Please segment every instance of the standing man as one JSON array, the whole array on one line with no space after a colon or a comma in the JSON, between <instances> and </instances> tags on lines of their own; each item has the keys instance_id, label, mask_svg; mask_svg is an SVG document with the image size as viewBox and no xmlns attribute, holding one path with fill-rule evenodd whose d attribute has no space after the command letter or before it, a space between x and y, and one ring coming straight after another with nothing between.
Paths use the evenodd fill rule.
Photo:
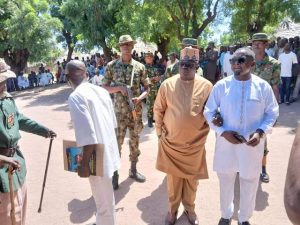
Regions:
<instances>
[{"instance_id":1,"label":"standing man","mask_svg":"<svg viewBox=\"0 0 300 225\"><path fill-rule=\"evenodd\" d=\"M226 52L224 58L223 67L224 77L231 76L229 75L233 75L233 70L232 72L230 60L232 59L235 48L235 47L231 45L230 47L229 45L229 51Z\"/></svg>"},{"instance_id":2,"label":"standing man","mask_svg":"<svg viewBox=\"0 0 300 225\"><path fill-rule=\"evenodd\" d=\"M278 60L280 61L281 65L281 70L280 77L281 75L282 84L280 89L280 93L281 103L285 103L284 102L288 105L290 104L291 84L292 80L292 67L299 63L298 62L297 57L295 53L291 51L290 43L286 43L284 47L284 52L280 55Z\"/></svg>"},{"instance_id":3,"label":"standing man","mask_svg":"<svg viewBox=\"0 0 300 225\"><path fill-rule=\"evenodd\" d=\"M204 117L203 112L204 105L212 88L212 84L202 77L195 75L199 64L199 50L191 47L187 47L181 50L180 61L180 74L174 76L163 82L159 90L154 106L155 125L157 134L159 139L159 147L156 166L157 169L167 174L167 180L169 209L165 223L167 225L174 225L177 219L177 214L180 203L184 205L184 211L191 225L199 224L197 216L195 212L195 201L197 188L199 179L207 179L208 177L205 153L205 144L209 129Z\"/></svg>"},{"instance_id":4,"label":"standing man","mask_svg":"<svg viewBox=\"0 0 300 225\"><path fill-rule=\"evenodd\" d=\"M148 127L153 127L153 107L156 96L159 88L161 77L160 71L158 67L155 65L154 64L154 57L152 52L148 52L144 54L145 58L145 66L146 76L149 78L150 82L149 87L150 85L150 91L148 96L147 97L147 103L148 109L147 113L148 121Z\"/></svg>"},{"instance_id":5,"label":"standing man","mask_svg":"<svg viewBox=\"0 0 300 225\"><path fill-rule=\"evenodd\" d=\"M14 100L11 95L6 92L6 80L9 78L13 78L17 76L10 70L10 68L3 59L0 59L0 138L0 210L0 224L11 225L10 209L11 210L10 192L8 174L8 166L10 165L15 169L12 177L14 196L16 225L25 225L27 202L26 172L25 159L18 146L18 142L21 137L19 132L20 130L31 133L48 138L57 136L53 131L52 131L32 120L26 117L19 112L17 108Z\"/></svg>"},{"instance_id":6,"label":"standing man","mask_svg":"<svg viewBox=\"0 0 300 225\"><path fill-rule=\"evenodd\" d=\"M210 81L211 81L212 85L213 83L214 85L219 78L219 72L217 64L218 56L218 52L215 46L214 42L209 42L208 45L208 51L206 54L208 62L206 66L204 77Z\"/></svg>"},{"instance_id":7,"label":"standing man","mask_svg":"<svg viewBox=\"0 0 300 225\"><path fill-rule=\"evenodd\" d=\"M268 55L265 51L268 45L269 40L267 34L263 33L257 33L252 36L252 48L255 54L255 64L251 72L268 82L271 86L278 103L279 101L279 96L280 74L280 63L275 59ZM269 151L267 147L267 140L265 141L264 156L262 162L262 170L260 176L261 181L265 183L269 183L269 176L266 169L267 160L267 156Z\"/></svg>"},{"instance_id":8,"label":"standing man","mask_svg":"<svg viewBox=\"0 0 300 225\"><path fill-rule=\"evenodd\" d=\"M89 180L92 192L97 209L96 218L96 225L104 224L107 225L115 225L115 211L114 206L115 204L112 183L112 178L114 171L118 170L120 166L120 160L115 132L117 125L112 103L109 93L105 89L87 82L87 72L84 62L77 60L73 60L66 64L65 74L71 87L74 91L69 97L68 102L72 121L74 126L77 145L83 148L83 158L78 169L78 175L81 177L89 177ZM101 151L103 151L103 161L101 166L103 170L102 176L90 176L89 165L90 157L95 150L97 155Z\"/></svg>"},{"instance_id":9,"label":"standing man","mask_svg":"<svg viewBox=\"0 0 300 225\"><path fill-rule=\"evenodd\" d=\"M103 81L103 87L111 93L114 93L115 101L115 112L118 123L117 134L117 138L120 154L121 156L121 149L126 133L128 127L129 131L129 143L131 167L129 171L129 176L139 182L145 182L145 176L138 172L136 166L140 154L139 145L139 136L143 128L142 117L142 106L141 101L148 95L148 79L145 73L145 66L133 59L131 53L135 42L130 35L122 35L119 39L119 45L121 53L121 58L108 63ZM115 171L113 179L114 190L118 188L118 171ZM141 91L141 84L144 88L142 93ZM133 96L130 96L131 92Z\"/></svg>"},{"instance_id":10,"label":"standing man","mask_svg":"<svg viewBox=\"0 0 300 225\"><path fill-rule=\"evenodd\" d=\"M179 62L176 62L173 66L173 64L168 67L167 68L164 77L164 79L166 79L175 75L179 74ZM197 41L197 39L191 38L183 38L182 41L181 45L181 49L184 49L186 47L190 47L194 48L199 49ZM196 73L196 74L200 76L203 76L203 72L201 68L199 66Z\"/></svg>"},{"instance_id":11,"label":"standing man","mask_svg":"<svg viewBox=\"0 0 300 225\"><path fill-rule=\"evenodd\" d=\"M213 166L218 175L220 186L220 201L222 217L219 222L219 225L230 225L232 216L234 211L234 206L233 202L235 181L238 172L239 173L240 185L240 209L238 217L238 225L250 225L249 221L255 208L255 202L261 168L261 162L263 155L265 138L264 134L269 132L277 119L279 112L279 108L271 86L264 80L251 73L251 68L254 64L255 55L253 51L248 48L240 48L235 52L231 62L234 75L223 79L216 84L213 89L206 104L204 114L211 128L217 133ZM223 122L217 124L215 116L217 111L220 112Z\"/></svg>"}]
</instances>

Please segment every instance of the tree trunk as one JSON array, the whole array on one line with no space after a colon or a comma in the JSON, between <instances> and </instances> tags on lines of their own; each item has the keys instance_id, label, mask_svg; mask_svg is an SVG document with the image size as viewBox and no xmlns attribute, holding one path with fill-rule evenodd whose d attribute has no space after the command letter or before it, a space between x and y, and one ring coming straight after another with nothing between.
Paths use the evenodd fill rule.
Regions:
<instances>
[{"instance_id":1,"label":"tree trunk","mask_svg":"<svg viewBox=\"0 0 300 225\"><path fill-rule=\"evenodd\" d=\"M169 37L165 38L167 37L163 38L162 37L158 43L157 42L158 50L161 54L163 59L167 57L167 48L170 41L170 38Z\"/></svg>"},{"instance_id":2,"label":"tree trunk","mask_svg":"<svg viewBox=\"0 0 300 225\"><path fill-rule=\"evenodd\" d=\"M69 62L71 60L73 51L74 51L74 47L70 46L68 46L68 51L67 58L67 62Z\"/></svg>"},{"instance_id":3,"label":"tree trunk","mask_svg":"<svg viewBox=\"0 0 300 225\"><path fill-rule=\"evenodd\" d=\"M112 55L113 55L112 51L107 45L105 41L105 40L101 42L100 45L102 47L105 57L106 62L110 62L112 59Z\"/></svg>"},{"instance_id":4,"label":"tree trunk","mask_svg":"<svg viewBox=\"0 0 300 225\"><path fill-rule=\"evenodd\" d=\"M6 63L10 66L12 71L16 73L17 75L26 68L27 64L30 54L28 50L26 49L18 49L12 50L10 49L6 49L3 53L4 59Z\"/></svg>"}]
</instances>

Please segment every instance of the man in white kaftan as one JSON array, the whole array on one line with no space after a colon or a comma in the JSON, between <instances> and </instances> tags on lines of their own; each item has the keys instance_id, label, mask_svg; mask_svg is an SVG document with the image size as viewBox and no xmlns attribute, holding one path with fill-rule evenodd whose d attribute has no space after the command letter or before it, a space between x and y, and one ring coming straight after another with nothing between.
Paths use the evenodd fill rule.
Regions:
<instances>
[{"instance_id":1,"label":"man in white kaftan","mask_svg":"<svg viewBox=\"0 0 300 225\"><path fill-rule=\"evenodd\" d=\"M279 108L271 87L268 83L250 72L251 67L254 63L254 52L248 48L241 48L236 51L231 61L234 76L230 76L221 80L214 86L205 108L204 114L211 128L217 132L213 168L217 172L220 184L220 200L222 217L219 222L219 225L230 225L233 211L234 186L237 173L239 173L240 183L240 210L238 218L240 225L250 225L249 220L254 210L256 195L261 169L261 161L263 156L265 139L264 134L270 132L279 114ZM223 121L216 121L216 111L220 112Z\"/></svg>"},{"instance_id":2,"label":"man in white kaftan","mask_svg":"<svg viewBox=\"0 0 300 225\"><path fill-rule=\"evenodd\" d=\"M86 71L85 64L78 60L71 60L66 67L66 76L74 91L69 97L68 102L72 121L74 125L77 146L83 147L83 159L85 158L85 154L98 145L104 145L103 154L103 176L90 176L85 173L83 162L81 162L82 168L77 169L80 177L89 177L89 181L91 186L93 196L97 207L96 224L99 225L115 225L114 194L112 184L112 177L114 172L120 168L120 159L115 132L117 124L112 102L109 93L104 89L87 82L86 77Z\"/></svg>"}]
</instances>

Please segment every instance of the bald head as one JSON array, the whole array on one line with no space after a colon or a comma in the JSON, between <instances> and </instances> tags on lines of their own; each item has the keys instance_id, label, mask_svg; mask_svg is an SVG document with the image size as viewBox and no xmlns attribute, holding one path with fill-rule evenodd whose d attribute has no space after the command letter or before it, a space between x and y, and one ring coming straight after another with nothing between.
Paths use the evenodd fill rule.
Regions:
<instances>
[{"instance_id":1,"label":"bald head","mask_svg":"<svg viewBox=\"0 0 300 225\"><path fill-rule=\"evenodd\" d=\"M71 61L67 63L66 67L65 72L67 79L71 81L74 85L78 86L82 81L86 79L87 75L86 74L86 69L85 65L82 61L78 60L71 60Z\"/></svg>"}]
</instances>

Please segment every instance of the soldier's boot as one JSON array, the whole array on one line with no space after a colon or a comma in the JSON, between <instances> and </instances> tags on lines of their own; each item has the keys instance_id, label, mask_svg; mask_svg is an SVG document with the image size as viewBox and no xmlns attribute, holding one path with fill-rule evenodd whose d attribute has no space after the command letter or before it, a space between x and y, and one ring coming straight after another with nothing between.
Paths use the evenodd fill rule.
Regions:
<instances>
[{"instance_id":1,"label":"soldier's boot","mask_svg":"<svg viewBox=\"0 0 300 225\"><path fill-rule=\"evenodd\" d=\"M154 118L150 117L148 119L148 127L151 128L153 127L153 119Z\"/></svg>"},{"instance_id":2,"label":"soldier's boot","mask_svg":"<svg viewBox=\"0 0 300 225\"><path fill-rule=\"evenodd\" d=\"M138 182L142 183L146 181L146 180L145 176L138 172L136 168L136 166L137 162L131 162L131 167L129 171L129 177L134 179Z\"/></svg>"},{"instance_id":3,"label":"soldier's boot","mask_svg":"<svg viewBox=\"0 0 300 225\"><path fill-rule=\"evenodd\" d=\"M112 182L113 189L116 190L119 188L119 182L118 184L119 176L118 171L115 171L113 175Z\"/></svg>"}]
</instances>

